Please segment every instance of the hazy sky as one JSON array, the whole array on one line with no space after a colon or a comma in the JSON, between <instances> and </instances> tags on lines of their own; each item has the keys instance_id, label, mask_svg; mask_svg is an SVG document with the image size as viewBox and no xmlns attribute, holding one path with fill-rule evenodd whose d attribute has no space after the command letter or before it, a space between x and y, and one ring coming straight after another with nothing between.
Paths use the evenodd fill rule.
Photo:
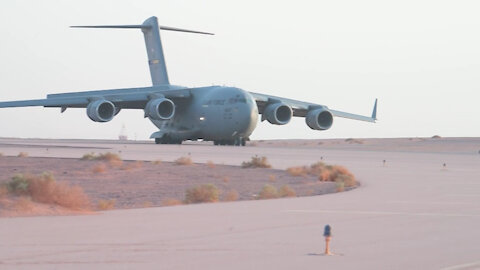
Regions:
<instances>
[{"instance_id":1,"label":"hazy sky","mask_svg":"<svg viewBox=\"0 0 480 270\"><path fill-rule=\"evenodd\" d=\"M51 93L147 86L151 85L142 33L138 30L114 30L70 29L68 25L103 24L139 24L151 16L156 16L162 25L213 32L215 37L172 32L161 32L167 66L171 83L184 86L229 85L252 91L292 98L326 105L333 109L369 115L375 98L379 97L378 124L372 124L336 118L330 131L313 131L306 126L303 118L294 118L290 124L281 127L259 122L252 139L279 138L390 137L443 136L480 136L480 3L476 1L268 1L181 1L177 0L127 1L65 1L34 1L2 0L0 6L0 101L43 98ZM84 109L69 109L61 115L58 109L36 108L0 109L0 137L81 138L117 138L123 123L130 138L147 139L156 129L140 110L124 110L109 123L95 123L88 118Z\"/></svg>"}]
</instances>

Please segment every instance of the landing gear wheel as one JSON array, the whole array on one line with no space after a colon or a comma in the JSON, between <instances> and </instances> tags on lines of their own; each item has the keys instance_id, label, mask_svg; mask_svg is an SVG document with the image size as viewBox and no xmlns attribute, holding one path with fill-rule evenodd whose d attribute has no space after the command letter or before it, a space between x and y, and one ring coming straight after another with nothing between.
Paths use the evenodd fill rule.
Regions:
<instances>
[{"instance_id":1,"label":"landing gear wheel","mask_svg":"<svg viewBox=\"0 0 480 270\"><path fill-rule=\"evenodd\" d=\"M239 139L223 140L215 140L213 141L214 145L225 145L238 146L242 145L243 147L245 144L245 140L238 138Z\"/></svg>"},{"instance_id":2,"label":"landing gear wheel","mask_svg":"<svg viewBox=\"0 0 480 270\"><path fill-rule=\"evenodd\" d=\"M178 139L173 139L168 136L164 136L160 138L155 138L155 143L158 144L182 144L183 141Z\"/></svg>"}]
</instances>

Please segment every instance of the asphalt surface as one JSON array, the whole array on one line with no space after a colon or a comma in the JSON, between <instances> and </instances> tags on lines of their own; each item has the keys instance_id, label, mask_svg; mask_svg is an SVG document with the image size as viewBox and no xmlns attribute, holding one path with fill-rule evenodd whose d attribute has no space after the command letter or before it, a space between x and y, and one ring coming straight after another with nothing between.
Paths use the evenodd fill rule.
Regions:
<instances>
[{"instance_id":1,"label":"asphalt surface","mask_svg":"<svg viewBox=\"0 0 480 270\"><path fill-rule=\"evenodd\" d=\"M480 269L480 155L476 152L439 152L434 149L423 148L419 151L379 151L362 148L323 149L319 147L278 147L272 146L240 147L201 145L154 145L150 143L134 143L124 144L106 141L30 140L0 139L0 151L5 155L16 155L20 152L28 152L30 156L80 157L89 151L121 153L123 159L156 160L170 161L189 154L195 162L211 162L237 165L255 155L266 156L275 168L283 169L295 165L307 165L323 159L327 163L344 165L354 173L362 186L352 191L313 197L180 206L108 211L93 215L13 218L0 218L0 269L275 269ZM323 256L324 246L323 229L326 224L331 224L333 234L331 245L333 256Z\"/></svg>"}]
</instances>

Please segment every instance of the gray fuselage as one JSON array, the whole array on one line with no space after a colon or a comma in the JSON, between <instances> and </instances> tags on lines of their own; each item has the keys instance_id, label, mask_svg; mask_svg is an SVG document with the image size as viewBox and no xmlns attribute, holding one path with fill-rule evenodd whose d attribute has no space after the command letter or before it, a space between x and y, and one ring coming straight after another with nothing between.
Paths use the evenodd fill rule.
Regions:
<instances>
[{"instance_id":1,"label":"gray fuselage","mask_svg":"<svg viewBox=\"0 0 480 270\"><path fill-rule=\"evenodd\" d=\"M175 115L172 119L159 121L160 120L149 119L161 130L151 135L153 137L158 138L166 136L175 140L196 140L201 139L209 141L224 140L247 139L251 134L255 128L258 120L258 109L254 98L247 92L241 89L232 87L211 86L197 89L193 91L190 99L175 105Z\"/></svg>"}]
</instances>

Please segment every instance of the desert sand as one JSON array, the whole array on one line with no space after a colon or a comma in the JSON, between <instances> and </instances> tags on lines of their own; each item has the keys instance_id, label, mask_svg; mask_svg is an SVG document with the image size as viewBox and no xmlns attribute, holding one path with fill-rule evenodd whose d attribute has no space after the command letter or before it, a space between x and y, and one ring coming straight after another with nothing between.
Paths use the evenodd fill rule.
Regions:
<instances>
[{"instance_id":1,"label":"desert sand","mask_svg":"<svg viewBox=\"0 0 480 270\"><path fill-rule=\"evenodd\" d=\"M336 192L336 184L332 182L320 182L317 177L309 175L299 177L291 176L284 170L264 168L243 168L239 166L218 165L211 162L207 164L198 164L178 165L174 162L161 162L157 160L155 162L121 161L121 164L109 164L109 162L90 160L82 160L78 158L11 157L3 156L0 160L0 185L9 181L15 174L30 174L37 175L47 172L52 174L58 182L66 183L71 186L80 186L91 200L93 210L100 200L114 200L114 208L122 209L161 206L173 199L179 202L184 200L186 190L205 184L213 184L220 190L220 200L227 200L226 196L232 191L238 194L238 200L245 200L256 199L259 192L265 184L271 185L279 189L285 185L294 190L297 196L310 196ZM28 210L25 215L55 214L50 211L44 211L40 207L37 212ZM23 215L20 210L14 216ZM2 215L2 210L0 205L0 218ZM61 210L61 214L66 212Z\"/></svg>"},{"instance_id":2,"label":"desert sand","mask_svg":"<svg viewBox=\"0 0 480 270\"><path fill-rule=\"evenodd\" d=\"M251 142L248 147L217 147L203 143L195 144L155 146L148 142L124 143L109 141L0 139L0 152L8 156L15 156L21 151L28 152L31 157L77 158L87 152L121 151L123 159L175 161L179 156L190 155L195 162L202 163L210 160L216 164L237 165L256 154L267 156L274 169L310 164L321 159L328 163L344 165L354 173L363 185L351 191L317 196L270 200L263 200L107 211L97 215L9 218L0 218L0 268L5 269L82 269L86 268L109 269L129 268L152 269L417 269L480 269L480 183L480 138L406 138L402 139L383 139ZM323 226L331 224L333 234L331 245L334 256L321 256L324 247Z\"/></svg>"}]
</instances>

